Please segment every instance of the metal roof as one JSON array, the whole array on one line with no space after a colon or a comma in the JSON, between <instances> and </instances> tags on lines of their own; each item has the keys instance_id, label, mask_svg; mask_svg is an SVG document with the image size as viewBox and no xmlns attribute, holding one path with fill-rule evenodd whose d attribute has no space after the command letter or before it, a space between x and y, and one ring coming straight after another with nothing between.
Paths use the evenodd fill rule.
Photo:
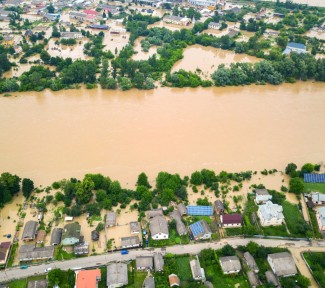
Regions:
<instances>
[{"instance_id":1,"label":"metal roof","mask_svg":"<svg viewBox=\"0 0 325 288\"><path fill-rule=\"evenodd\" d=\"M127 285L128 283L128 277L127 264L123 263L112 263L107 266L107 286L110 287L112 287L110 286L116 287L120 287L118 286L114 286L112 285L119 285L117 284Z\"/></svg>"},{"instance_id":2,"label":"metal roof","mask_svg":"<svg viewBox=\"0 0 325 288\"><path fill-rule=\"evenodd\" d=\"M309 183L325 183L325 174L319 174L309 173L305 173L304 176L304 182Z\"/></svg>"},{"instance_id":3,"label":"metal roof","mask_svg":"<svg viewBox=\"0 0 325 288\"><path fill-rule=\"evenodd\" d=\"M188 215L203 216L212 216L213 214L213 207L211 206L187 206L187 211Z\"/></svg>"},{"instance_id":4,"label":"metal roof","mask_svg":"<svg viewBox=\"0 0 325 288\"><path fill-rule=\"evenodd\" d=\"M51 236L51 239L50 244L52 245L56 245L60 244L63 230L62 228L57 228L53 229Z\"/></svg>"},{"instance_id":5,"label":"metal roof","mask_svg":"<svg viewBox=\"0 0 325 288\"><path fill-rule=\"evenodd\" d=\"M198 237L202 236L206 233L211 233L211 231L209 231L209 228L207 224L204 220L200 220L200 221L194 223L189 226L190 229L192 233L195 238Z\"/></svg>"},{"instance_id":6,"label":"metal roof","mask_svg":"<svg viewBox=\"0 0 325 288\"><path fill-rule=\"evenodd\" d=\"M288 43L287 47L289 48L293 48L297 49L306 50L306 46L305 45L300 43L299 43L292 42Z\"/></svg>"}]
</instances>

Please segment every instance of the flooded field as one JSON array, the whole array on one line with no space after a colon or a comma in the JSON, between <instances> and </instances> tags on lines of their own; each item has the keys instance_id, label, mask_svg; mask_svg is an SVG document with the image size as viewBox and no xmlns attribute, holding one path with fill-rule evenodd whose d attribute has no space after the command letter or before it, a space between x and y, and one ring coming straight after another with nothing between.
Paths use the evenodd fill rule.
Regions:
<instances>
[{"instance_id":1,"label":"flooded field","mask_svg":"<svg viewBox=\"0 0 325 288\"><path fill-rule=\"evenodd\" d=\"M102 173L120 181L124 185L133 187L139 173L146 172L152 181L159 171L177 172L184 176L198 169L205 168L230 171L259 170L275 168L282 170L288 162L295 162L299 165L307 161L316 162L324 161L325 149L323 143L325 124L324 114L325 104L325 87L323 83L302 82L292 85L235 87L199 89L173 89L161 88L150 91L131 90L127 92L94 90L66 90L55 92L50 91L15 94L10 97L0 97L0 170L10 172L33 179L37 185L48 185L58 179L74 177L82 178L85 173Z\"/></svg>"},{"instance_id":2,"label":"flooded field","mask_svg":"<svg viewBox=\"0 0 325 288\"><path fill-rule=\"evenodd\" d=\"M148 52L144 52L142 49L141 44L141 40L145 39L143 38L145 37L140 37L135 41L134 46L134 51L138 52L136 53L138 54L134 54L132 57L133 60L148 60L149 58L150 57L157 52L157 47L150 47Z\"/></svg>"},{"instance_id":3,"label":"flooded field","mask_svg":"<svg viewBox=\"0 0 325 288\"><path fill-rule=\"evenodd\" d=\"M195 71L196 69L200 69L205 77L208 78L210 74L214 72L220 64L224 64L228 65L235 62L250 62L252 63L260 61L258 58L244 54L236 54L235 52L224 50L217 48L206 47L199 45L193 45L185 48L183 53L184 57L175 64L172 69L172 72L182 69L189 71Z\"/></svg>"}]
</instances>

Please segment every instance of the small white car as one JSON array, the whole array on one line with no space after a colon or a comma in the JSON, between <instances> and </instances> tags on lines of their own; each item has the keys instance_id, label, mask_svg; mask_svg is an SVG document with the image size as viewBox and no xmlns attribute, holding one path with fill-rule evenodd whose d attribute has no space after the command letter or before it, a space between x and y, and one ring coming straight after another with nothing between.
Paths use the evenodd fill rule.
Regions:
<instances>
[{"instance_id":1,"label":"small white car","mask_svg":"<svg viewBox=\"0 0 325 288\"><path fill-rule=\"evenodd\" d=\"M50 267L49 267L45 269L45 273L47 273L53 269Z\"/></svg>"}]
</instances>

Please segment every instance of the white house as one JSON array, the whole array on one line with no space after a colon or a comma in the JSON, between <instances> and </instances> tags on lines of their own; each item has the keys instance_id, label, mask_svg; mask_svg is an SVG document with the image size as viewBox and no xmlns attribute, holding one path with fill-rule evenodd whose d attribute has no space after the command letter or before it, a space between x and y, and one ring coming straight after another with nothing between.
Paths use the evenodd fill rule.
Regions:
<instances>
[{"instance_id":1,"label":"white house","mask_svg":"<svg viewBox=\"0 0 325 288\"><path fill-rule=\"evenodd\" d=\"M317 192L311 192L311 200L314 205L325 205L325 194L324 194Z\"/></svg>"},{"instance_id":2,"label":"white house","mask_svg":"<svg viewBox=\"0 0 325 288\"><path fill-rule=\"evenodd\" d=\"M257 214L260 219L261 225L263 226L280 225L283 223L284 219L283 210L282 206L278 205L279 204L274 204L270 201L268 201L263 205L259 205L258 211Z\"/></svg>"},{"instance_id":3,"label":"white house","mask_svg":"<svg viewBox=\"0 0 325 288\"><path fill-rule=\"evenodd\" d=\"M241 265L239 260L237 256L227 256L225 257L220 257L219 260L221 268L224 274L234 274L240 272L241 268Z\"/></svg>"},{"instance_id":4,"label":"white house","mask_svg":"<svg viewBox=\"0 0 325 288\"><path fill-rule=\"evenodd\" d=\"M217 30L221 28L221 23L214 22L210 22L208 25L208 29L216 29Z\"/></svg>"},{"instance_id":5,"label":"white house","mask_svg":"<svg viewBox=\"0 0 325 288\"><path fill-rule=\"evenodd\" d=\"M178 25L185 26L189 25L191 22L191 20L189 18L176 16L172 15L166 15L163 19L163 20L165 23Z\"/></svg>"},{"instance_id":6,"label":"white house","mask_svg":"<svg viewBox=\"0 0 325 288\"><path fill-rule=\"evenodd\" d=\"M169 237L168 224L166 220L163 216L159 215L149 220L150 226L150 230L151 236L153 240L157 240L168 239Z\"/></svg>"},{"instance_id":7,"label":"white house","mask_svg":"<svg viewBox=\"0 0 325 288\"><path fill-rule=\"evenodd\" d=\"M204 7L211 6L216 6L217 2L216 0L188 0L188 3L192 4L192 5Z\"/></svg>"},{"instance_id":8,"label":"white house","mask_svg":"<svg viewBox=\"0 0 325 288\"><path fill-rule=\"evenodd\" d=\"M203 268L201 268L200 263L198 258L190 261L190 265L193 279L199 281L205 281L205 273Z\"/></svg>"},{"instance_id":9,"label":"white house","mask_svg":"<svg viewBox=\"0 0 325 288\"><path fill-rule=\"evenodd\" d=\"M287 46L283 53L283 54L287 55L293 52L295 52L299 54L302 53L307 53L307 49L305 45L300 43L289 42Z\"/></svg>"},{"instance_id":10,"label":"white house","mask_svg":"<svg viewBox=\"0 0 325 288\"><path fill-rule=\"evenodd\" d=\"M318 225L320 230L323 231L325 230L325 207L322 207L318 209L316 213L316 217Z\"/></svg>"},{"instance_id":11,"label":"white house","mask_svg":"<svg viewBox=\"0 0 325 288\"><path fill-rule=\"evenodd\" d=\"M272 195L269 194L267 190L268 189L255 189L254 191L256 195L256 196L255 200L256 204L260 204L263 203L263 204L270 200L272 200Z\"/></svg>"},{"instance_id":12,"label":"white house","mask_svg":"<svg viewBox=\"0 0 325 288\"><path fill-rule=\"evenodd\" d=\"M78 32L61 32L60 34L60 38L63 39L81 39L83 37L82 33Z\"/></svg>"},{"instance_id":13,"label":"white house","mask_svg":"<svg viewBox=\"0 0 325 288\"><path fill-rule=\"evenodd\" d=\"M297 271L294 260L290 253L286 252L283 252L279 253L269 254L267 260L270 265L271 268L275 275L279 277L285 277L292 276L298 273L297 272Z\"/></svg>"}]
</instances>

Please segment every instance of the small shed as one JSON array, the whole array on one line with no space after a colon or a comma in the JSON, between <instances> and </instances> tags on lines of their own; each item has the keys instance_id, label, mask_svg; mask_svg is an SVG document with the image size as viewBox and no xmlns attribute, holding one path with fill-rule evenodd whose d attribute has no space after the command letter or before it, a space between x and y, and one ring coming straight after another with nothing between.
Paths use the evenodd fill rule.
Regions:
<instances>
[{"instance_id":1,"label":"small shed","mask_svg":"<svg viewBox=\"0 0 325 288\"><path fill-rule=\"evenodd\" d=\"M91 233L91 234L92 241L98 241L99 239L99 232L97 230L93 230Z\"/></svg>"},{"instance_id":2,"label":"small shed","mask_svg":"<svg viewBox=\"0 0 325 288\"><path fill-rule=\"evenodd\" d=\"M186 206L182 203L181 203L177 205L178 210L181 215L182 216L187 215L187 211Z\"/></svg>"},{"instance_id":3,"label":"small shed","mask_svg":"<svg viewBox=\"0 0 325 288\"><path fill-rule=\"evenodd\" d=\"M36 239L36 243L41 244L42 242L43 244L46 236L46 231L44 230L39 230L37 233Z\"/></svg>"},{"instance_id":4,"label":"small shed","mask_svg":"<svg viewBox=\"0 0 325 288\"><path fill-rule=\"evenodd\" d=\"M146 277L143 283L142 287L145 288L155 288L155 284L154 277L150 275Z\"/></svg>"},{"instance_id":5,"label":"small shed","mask_svg":"<svg viewBox=\"0 0 325 288\"><path fill-rule=\"evenodd\" d=\"M116 226L116 212L112 211L107 211L106 216L106 226L107 228L110 227Z\"/></svg>"},{"instance_id":6,"label":"small shed","mask_svg":"<svg viewBox=\"0 0 325 288\"><path fill-rule=\"evenodd\" d=\"M139 247L141 244L140 240L138 236L131 236L127 237L122 237L121 240L121 244L122 248L126 248Z\"/></svg>"},{"instance_id":7,"label":"small shed","mask_svg":"<svg viewBox=\"0 0 325 288\"><path fill-rule=\"evenodd\" d=\"M255 273L252 271L248 271L247 273L248 279L252 288L255 288L259 286L260 284L259 280Z\"/></svg>"},{"instance_id":8,"label":"small shed","mask_svg":"<svg viewBox=\"0 0 325 288\"><path fill-rule=\"evenodd\" d=\"M219 215L224 213L225 208L223 202L220 200L216 200L214 203L214 209L216 214Z\"/></svg>"},{"instance_id":9,"label":"small shed","mask_svg":"<svg viewBox=\"0 0 325 288\"><path fill-rule=\"evenodd\" d=\"M139 270L149 270L153 269L153 257L151 256L140 256L136 257L136 269Z\"/></svg>"},{"instance_id":10,"label":"small shed","mask_svg":"<svg viewBox=\"0 0 325 288\"><path fill-rule=\"evenodd\" d=\"M61 242L62 233L63 229L61 228L54 228L52 232L51 237L50 245L59 245Z\"/></svg>"},{"instance_id":11,"label":"small shed","mask_svg":"<svg viewBox=\"0 0 325 288\"><path fill-rule=\"evenodd\" d=\"M175 274L170 274L169 277L169 281L170 287L174 287L175 286L179 287L180 285L180 278Z\"/></svg>"},{"instance_id":12,"label":"small shed","mask_svg":"<svg viewBox=\"0 0 325 288\"><path fill-rule=\"evenodd\" d=\"M265 278L266 276L267 283L272 284L276 287L279 287L280 285L278 280L272 271L266 271L265 274Z\"/></svg>"},{"instance_id":13,"label":"small shed","mask_svg":"<svg viewBox=\"0 0 325 288\"><path fill-rule=\"evenodd\" d=\"M154 262L154 267L156 272L159 272L164 270L164 261L163 257L161 253L155 253L153 254Z\"/></svg>"},{"instance_id":14,"label":"small shed","mask_svg":"<svg viewBox=\"0 0 325 288\"><path fill-rule=\"evenodd\" d=\"M37 227L38 223L36 221L32 221L32 220L26 223L23 231L22 238L23 241L28 241L33 240L35 239Z\"/></svg>"},{"instance_id":15,"label":"small shed","mask_svg":"<svg viewBox=\"0 0 325 288\"><path fill-rule=\"evenodd\" d=\"M244 254L244 258L249 268L256 273L260 272L259 271L259 269L254 258L249 252L245 252Z\"/></svg>"}]
</instances>

